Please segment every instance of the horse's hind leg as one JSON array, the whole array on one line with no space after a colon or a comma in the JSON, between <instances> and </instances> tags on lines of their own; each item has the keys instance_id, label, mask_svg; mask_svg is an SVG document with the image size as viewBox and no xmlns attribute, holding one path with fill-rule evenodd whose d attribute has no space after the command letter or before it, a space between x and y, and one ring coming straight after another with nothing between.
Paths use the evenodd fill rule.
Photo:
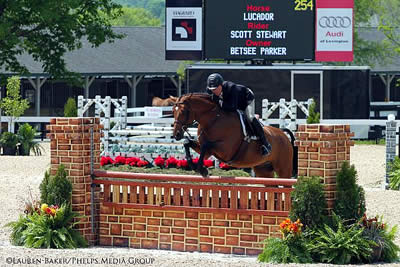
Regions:
<instances>
[{"instance_id":1,"label":"horse's hind leg","mask_svg":"<svg viewBox=\"0 0 400 267\"><path fill-rule=\"evenodd\" d=\"M274 169L271 163L266 163L266 164L253 167L254 173L255 171L255 176L258 177L270 178L274 178Z\"/></svg>"}]
</instances>

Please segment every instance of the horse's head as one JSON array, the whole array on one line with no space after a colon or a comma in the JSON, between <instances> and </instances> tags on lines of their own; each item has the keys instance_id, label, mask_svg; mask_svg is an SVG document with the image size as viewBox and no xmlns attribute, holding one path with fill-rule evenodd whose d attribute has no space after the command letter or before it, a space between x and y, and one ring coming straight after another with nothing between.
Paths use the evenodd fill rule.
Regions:
<instances>
[{"instance_id":1,"label":"horse's head","mask_svg":"<svg viewBox=\"0 0 400 267\"><path fill-rule=\"evenodd\" d=\"M212 101L210 96L206 94L196 94L191 94L182 96L175 102L173 107L174 119L174 126L173 135L176 140L181 140L183 137L183 132L185 128L186 128L196 120L200 123L201 116L205 116L205 114L217 105Z\"/></svg>"},{"instance_id":2,"label":"horse's head","mask_svg":"<svg viewBox=\"0 0 400 267\"><path fill-rule=\"evenodd\" d=\"M189 101L188 101L186 96L182 96L174 103L173 108L174 120L173 135L176 140L180 140L183 138L184 134L183 132L185 127L186 127L194 121L193 112L192 114L191 109Z\"/></svg>"}]
</instances>

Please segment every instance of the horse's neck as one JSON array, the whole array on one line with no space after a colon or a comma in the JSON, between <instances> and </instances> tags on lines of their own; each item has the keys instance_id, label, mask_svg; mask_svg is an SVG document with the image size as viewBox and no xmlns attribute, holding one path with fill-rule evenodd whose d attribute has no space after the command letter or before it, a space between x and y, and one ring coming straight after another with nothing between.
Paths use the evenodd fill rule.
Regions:
<instances>
[{"instance_id":1,"label":"horse's neck","mask_svg":"<svg viewBox=\"0 0 400 267\"><path fill-rule=\"evenodd\" d=\"M198 101L193 101L193 110L195 114L195 119L200 125L205 126L212 122L212 121L217 115L216 105L205 100L196 100Z\"/></svg>"}]
</instances>

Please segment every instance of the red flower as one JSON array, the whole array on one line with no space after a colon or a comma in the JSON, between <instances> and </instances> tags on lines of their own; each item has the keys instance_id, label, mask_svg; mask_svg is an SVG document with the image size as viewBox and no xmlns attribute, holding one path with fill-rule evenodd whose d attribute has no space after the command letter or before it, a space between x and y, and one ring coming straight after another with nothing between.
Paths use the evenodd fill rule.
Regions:
<instances>
[{"instance_id":1,"label":"red flower","mask_svg":"<svg viewBox=\"0 0 400 267\"><path fill-rule=\"evenodd\" d=\"M214 166L214 162L211 160L204 160L203 163L205 167L210 168L208 167L213 167Z\"/></svg>"},{"instance_id":2,"label":"red flower","mask_svg":"<svg viewBox=\"0 0 400 267\"><path fill-rule=\"evenodd\" d=\"M195 158L191 161L195 164L197 164L199 160L199 158L197 157Z\"/></svg>"},{"instance_id":3,"label":"red flower","mask_svg":"<svg viewBox=\"0 0 400 267\"><path fill-rule=\"evenodd\" d=\"M160 167L160 168L164 166L165 160L160 156L159 156L155 159L154 160L154 164L159 167Z\"/></svg>"},{"instance_id":4,"label":"red flower","mask_svg":"<svg viewBox=\"0 0 400 267\"><path fill-rule=\"evenodd\" d=\"M186 159L182 159L184 160L178 160L177 166L181 168L185 168L188 167L188 163Z\"/></svg>"},{"instance_id":5,"label":"red flower","mask_svg":"<svg viewBox=\"0 0 400 267\"><path fill-rule=\"evenodd\" d=\"M175 158L171 156L171 157L168 158L165 162L166 167L168 168L172 168L177 166L178 162L179 161Z\"/></svg>"},{"instance_id":6,"label":"red flower","mask_svg":"<svg viewBox=\"0 0 400 267\"><path fill-rule=\"evenodd\" d=\"M114 161L114 164L119 165L124 165L126 163L126 159L125 157L117 156Z\"/></svg>"},{"instance_id":7,"label":"red flower","mask_svg":"<svg viewBox=\"0 0 400 267\"><path fill-rule=\"evenodd\" d=\"M229 169L232 167L227 164L223 162L220 162L219 167L219 168L224 169Z\"/></svg>"},{"instance_id":8,"label":"red flower","mask_svg":"<svg viewBox=\"0 0 400 267\"><path fill-rule=\"evenodd\" d=\"M135 166L140 159L136 157L131 157L126 159L126 163L124 163L131 166Z\"/></svg>"},{"instance_id":9,"label":"red flower","mask_svg":"<svg viewBox=\"0 0 400 267\"><path fill-rule=\"evenodd\" d=\"M110 164L113 164L114 162L111 157L101 157L100 165L102 166Z\"/></svg>"},{"instance_id":10,"label":"red flower","mask_svg":"<svg viewBox=\"0 0 400 267\"><path fill-rule=\"evenodd\" d=\"M150 163L145 160L140 160L137 162L137 166L139 167L143 167L148 165Z\"/></svg>"}]
</instances>

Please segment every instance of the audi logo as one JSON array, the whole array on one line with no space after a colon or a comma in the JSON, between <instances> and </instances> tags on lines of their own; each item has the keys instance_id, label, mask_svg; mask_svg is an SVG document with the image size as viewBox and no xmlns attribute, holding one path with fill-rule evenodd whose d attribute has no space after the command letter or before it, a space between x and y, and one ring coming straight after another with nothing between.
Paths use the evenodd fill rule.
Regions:
<instances>
[{"instance_id":1,"label":"audi logo","mask_svg":"<svg viewBox=\"0 0 400 267\"><path fill-rule=\"evenodd\" d=\"M350 17L346 16L340 17L342 16L324 16L320 18L318 23L321 28L347 28L351 26L352 25L352 21Z\"/></svg>"}]
</instances>

